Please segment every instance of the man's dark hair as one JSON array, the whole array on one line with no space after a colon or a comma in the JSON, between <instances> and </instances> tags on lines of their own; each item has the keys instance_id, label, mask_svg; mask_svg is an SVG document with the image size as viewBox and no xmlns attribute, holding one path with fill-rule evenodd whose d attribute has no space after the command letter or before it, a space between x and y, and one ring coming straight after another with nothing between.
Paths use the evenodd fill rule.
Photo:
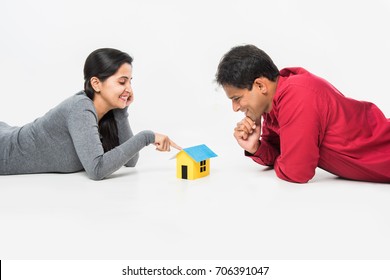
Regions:
<instances>
[{"instance_id":1,"label":"man's dark hair","mask_svg":"<svg viewBox=\"0 0 390 280\"><path fill-rule=\"evenodd\" d=\"M243 46L238 46L234 47L222 57L217 70L216 77L216 81L220 86L228 85L243 89L251 90L256 78L263 77L275 82L279 74L279 70L275 65L272 60L265 52L253 45L245 45Z\"/></svg>"}]
</instances>

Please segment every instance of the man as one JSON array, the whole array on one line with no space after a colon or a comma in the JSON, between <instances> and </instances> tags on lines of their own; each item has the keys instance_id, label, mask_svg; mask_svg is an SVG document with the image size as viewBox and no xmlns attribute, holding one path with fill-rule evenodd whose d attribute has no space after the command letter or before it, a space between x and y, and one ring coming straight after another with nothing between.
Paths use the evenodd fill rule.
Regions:
<instances>
[{"instance_id":1,"label":"man","mask_svg":"<svg viewBox=\"0 0 390 280\"><path fill-rule=\"evenodd\" d=\"M245 155L262 165L273 166L278 177L291 182L305 183L314 177L316 166L338 176L349 179L376 182L390 182L390 120L386 118L379 108L372 103L354 100L344 96L333 86L323 79L314 75L302 68L286 68L279 71L269 56L263 51L252 45L233 47L220 61L216 75L216 80L223 88L228 98L232 100L233 110L243 112L246 117L235 127L234 136L238 143L245 151Z\"/></svg>"}]
</instances>

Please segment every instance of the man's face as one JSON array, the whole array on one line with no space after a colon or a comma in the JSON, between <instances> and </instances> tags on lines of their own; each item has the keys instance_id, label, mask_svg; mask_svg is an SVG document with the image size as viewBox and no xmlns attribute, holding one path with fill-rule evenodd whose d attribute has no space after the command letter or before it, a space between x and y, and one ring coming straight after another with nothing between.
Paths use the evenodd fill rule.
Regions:
<instances>
[{"instance_id":1,"label":"man's face","mask_svg":"<svg viewBox=\"0 0 390 280\"><path fill-rule=\"evenodd\" d=\"M224 85L223 88L228 98L232 100L232 107L235 112L241 111L248 117L257 123L260 123L260 120L263 113L271 111L272 101L266 93L267 88L261 87L264 85L259 85L255 82L251 90L246 89L242 89L232 86L228 85Z\"/></svg>"}]
</instances>

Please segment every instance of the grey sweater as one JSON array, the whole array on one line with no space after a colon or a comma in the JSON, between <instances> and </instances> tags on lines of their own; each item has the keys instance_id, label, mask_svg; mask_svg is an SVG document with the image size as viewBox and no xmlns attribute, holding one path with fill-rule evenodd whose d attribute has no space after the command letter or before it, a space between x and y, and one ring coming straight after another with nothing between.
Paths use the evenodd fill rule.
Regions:
<instances>
[{"instance_id":1,"label":"grey sweater","mask_svg":"<svg viewBox=\"0 0 390 280\"><path fill-rule=\"evenodd\" d=\"M132 167L136 165L139 156L138 152L144 147L154 142L154 132L146 130L134 135L129 125L127 109L114 109L114 115L118 128L119 146L105 153L101 144L98 128L98 118L92 100L88 98L84 92L80 92L64 101L41 117L32 122L21 127L12 127L0 121L0 175L56 172L63 173L76 172L84 169L90 178L96 180L103 179L117 170L124 165Z\"/></svg>"}]
</instances>

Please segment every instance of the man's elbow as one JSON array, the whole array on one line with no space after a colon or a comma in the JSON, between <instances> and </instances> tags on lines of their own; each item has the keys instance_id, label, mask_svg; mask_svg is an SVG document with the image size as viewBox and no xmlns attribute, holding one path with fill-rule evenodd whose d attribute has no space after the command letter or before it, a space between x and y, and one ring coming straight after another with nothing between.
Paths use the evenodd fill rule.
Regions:
<instances>
[{"instance_id":1,"label":"man's elbow","mask_svg":"<svg viewBox=\"0 0 390 280\"><path fill-rule=\"evenodd\" d=\"M279 178L289 182L294 183L303 184L308 183L311 178L309 179L298 178L292 177L280 176L278 173L277 175Z\"/></svg>"},{"instance_id":2,"label":"man's elbow","mask_svg":"<svg viewBox=\"0 0 390 280\"><path fill-rule=\"evenodd\" d=\"M280 169L275 169L276 173L276 174L279 178L289 182L302 184L307 183L314 177L315 172L310 170L301 171L297 170L293 170L289 171L287 170L283 170L279 168Z\"/></svg>"}]
</instances>

